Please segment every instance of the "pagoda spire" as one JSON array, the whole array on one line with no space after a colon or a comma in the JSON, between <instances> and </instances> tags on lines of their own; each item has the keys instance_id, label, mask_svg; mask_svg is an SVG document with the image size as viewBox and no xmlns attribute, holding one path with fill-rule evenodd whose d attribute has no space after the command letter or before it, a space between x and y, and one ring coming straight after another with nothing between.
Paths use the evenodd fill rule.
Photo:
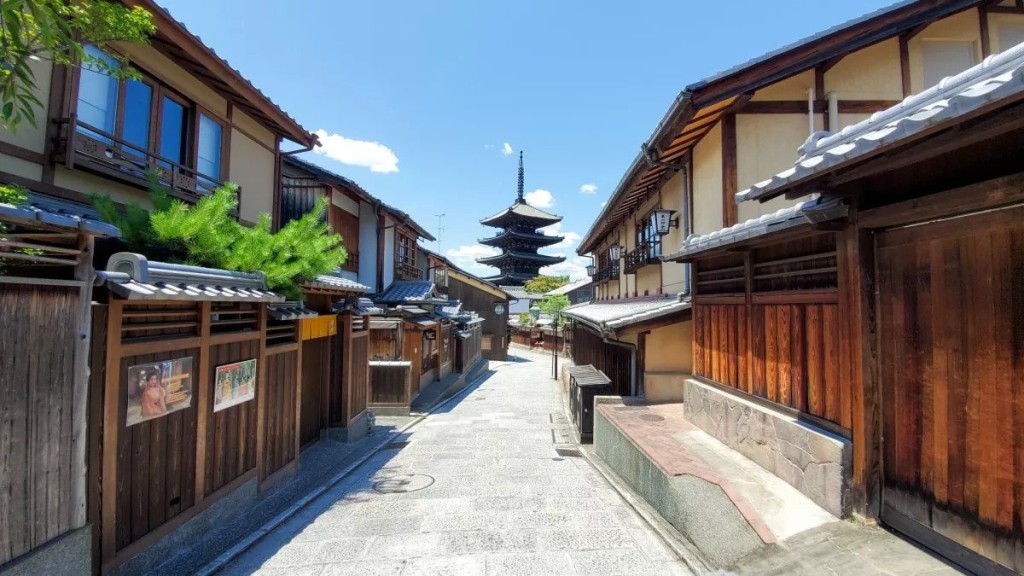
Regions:
<instances>
[{"instance_id":1,"label":"pagoda spire","mask_svg":"<svg viewBox=\"0 0 1024 576\"><path fill-rule=\"evenodd\" d=\"M518 195L518 202L524 202L524 178L523 157L523 153L521 150L519 156L518 181L518 185L517 189Z\"/></svg>"}]
</instances>

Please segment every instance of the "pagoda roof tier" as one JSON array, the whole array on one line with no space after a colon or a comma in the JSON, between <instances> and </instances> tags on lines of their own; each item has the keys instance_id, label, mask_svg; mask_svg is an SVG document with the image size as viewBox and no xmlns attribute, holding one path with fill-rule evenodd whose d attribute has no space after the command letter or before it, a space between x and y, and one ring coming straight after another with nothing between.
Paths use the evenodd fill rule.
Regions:
<instances>
[{"instance_id":1,"label":"pagoda roof tier","mask_svg":"<svg viewBox=\"0 0 1024 576\"><path fill-rule=\"evenodd\" d=\"M515 252L507 252L491 257L476 260L481 264L497 266L507 262L524 261L540 263L543 265L556 264L564 261L566 259L561 256L551 256L528 252L513 251Z\"/></svg>"},{"instance_id":2,"label":"pagoda roof tier","mask_svg":"<svg viewBox=\"0 0 1024 576\"><path fill-rule=\"evenodd\" d=\"M495 236L479 240L480 244L498 247L501 247L513 241L521 241L535 245L539 247L549 246L557 243L565 238L562 236L554 236L531 232L524 232L513 230L507 230Z\"/></svg>"},{"instance_id":3,"label":"pagoda roof tier","mask_svg":"<svg viewBox=\"0 0 1024 576\"><path fill-rule=\"evenodd\" d=\"M522 286L528 281L534 278L537 275L526 273L503 273L499 275L487 278L485 279L501 286Z\"/></svg>"},{"instance_id":4,"label":"pagoda roof tier","mask_svg":"<svg viewBox=\"0 0 1024 576\"><path fill-rule=\"evenodd\" d=\"M545 212L527 204L525 200L519 199L510 207L481 221L482 225L503 228L518 224L532 225L535 229L561 222L562 217Z\"/></svg>"}]
</instances>

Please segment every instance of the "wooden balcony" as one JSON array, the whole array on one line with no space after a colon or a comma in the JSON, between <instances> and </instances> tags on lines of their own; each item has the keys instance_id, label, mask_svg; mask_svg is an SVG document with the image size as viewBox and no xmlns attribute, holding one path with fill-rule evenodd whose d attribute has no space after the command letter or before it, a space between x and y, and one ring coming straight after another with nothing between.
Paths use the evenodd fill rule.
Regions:
<instances>
[{"instance_id":1,"label":"wooden balcony","mask_svg":"<svg viewBox=\"0 0 1024 576\"><path fill-rule=\"evenodd\" d=\"M618 263L610 264L596 271L594 277L594 282L597 283L605 282L619 279L620 275L620 267Z\"/></svg>"},{"instance_id":2,"label":"wooden balcony","mask_svg":"<svg viewBox=\"0 0 1024 576\"><path fill-rule=\"evenodd\" d=\"M394 272L396 280L419 280L423 279L423 272L417 267L409 263L399 260L395 260L395 270Z\"/></svg>"},{"instance_id":3,"label":"wooden balcony","mask_svg":"<svg viewBox=\"0 0 1024 576\"><path fill-rule=\"evenodd\" d=\"M625 271L626 274L635 274L641 268L650 264L655 264L660 262L657 256L651 256L648 244L643 244L626 254Z\"/></svg>"},{"instance_id":4,"label":"wooden balcony","mask_svg":"<svg viewBox=\"0 0 1024 576\"><path fill-rule=\"evenodd\" d=\"M149 174L156 174L158 182L165 187L170 195L193 205L202 197L212 194L223 182L201 176L193 169L153 154L147 150L108 134L99 129L81 122L72 117L54 120L58 127L54 150L54 161L63 164L69 169L84 169L145 189L149 188Z\"/></svg>"}]
</instances>

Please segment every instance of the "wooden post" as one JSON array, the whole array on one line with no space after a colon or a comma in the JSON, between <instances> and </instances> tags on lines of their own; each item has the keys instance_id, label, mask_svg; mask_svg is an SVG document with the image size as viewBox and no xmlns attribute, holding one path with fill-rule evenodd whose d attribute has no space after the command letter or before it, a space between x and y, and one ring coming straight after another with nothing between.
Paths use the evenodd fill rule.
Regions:
<instances>
[{"instance_id":1,"label":"wooden post","mask_svg":"<svg viewBox=\"0 0 1024 576\"><path fill-rule=\"evenodd\" d=\"M267 330L267 304L258 304L258 329L259 333L258 348L257 392L255 400L257 404L256 437L256 463L257 477L261 482L265 475L266 411L267 413L266 396L268 392L267 379L267 356L266 352L267 346L266 342Z\"/></svg>"},{"instance_id":2,"label":"wooden post","mask_svg":"<svg viewBox=\"0 0 1024 576\"><path fill-rule=\"evenodd\" d=\"M122 393L120 368L121 358L121 327L124 302L118 299L112 299L108 309L104 398L102 501L102 531L101 564L113 559L116 552L117 476L117 467L118 441L121 433Z\"/></svg>"},{"instance_id":3,"label":"wooden post","mask_svg":"<svg viewBox=\"0 0 1024 576\"><path fill-rule=\"evenodd\" d=\"M196 389L193 394L196 404L196 451L195 504L201 503L206 496L206 442L208 425L212 414L211 401L211 340L212 302L200 302L199 307L199 333L200 337L199 354L196 382Z\"/></svg>"},{"instance_id":4,"label":"wooden post","mask_svg":"<svg viewBox=\"0 0 1024 576\"><path fill-rule=\"evenodd\" d=\"M343 400L343 405L342 418L346 427L350 424L352 416L353 386L353 379L354 369L352 360L353 356L352 336L353 324L353 317L351 312L344 312L342 315L342 332L343 338L342 361L342 388L341 392Z\"/></svg>"},{"instance_id":5,"label":"wooden post","mask_svg":"<svg viewBox=\"0 0 1024 576\"><path fill-rule=\"evenodd\" d=\"M294 432L294 463L298 464L301 445L302 425L301 427L302 415L303 363L302 352L303 354L304 341L300 333L297 339L296 360L296 375L295 384L296 388L295 399L295 415L293 424ZM329 336L324 336L324 338L329 338ZM321 370L319 366L316 369Z\"/></svg>"},{"instance_id":6,"label":"wooden post","mask_svg":"<svg viewBox=\"0 0 1024 576\"><path fill-rule=\"evenodd\" d=\"M75 329L77 334L75 342L72 405L71 465L70 528L75 529L84 526L87 522L87 489L88 415L90 370L89 363L91 328L91 299L94 274L92 258L94 243L93 237L83 237L78 246L82 250L75 269L74 278L82 283L79 290Z\"/></svg>"},{"instance_id":7,"label":"wooden post","mask_svg":"<svg viewBox=\"0 0 1024 576\"><path fill-rule=\"evenodd\" d=\"M873 236L870 232L854 227L849 227L838 234L839 321L842 338L849 341L842 344L840 359L841 373L845 381L841 385L850 387L850 399L852 411L851 431L853 447L852 502L854 509L872 517L880 517L881 493L881 417L877 344L875 336L875 269ZM851 221L856 222L855 214Z\"/></svg>"},{"instance_id":8,"label":"wooden post","mask_svg":"<svg viewBox=\"0 0 1024 576\"><path fill-rule=\"evenodd\" d=\"M738 215L738 209L735 196L738 191L737 152L738 154L736 117L734 113L727 113L722 116L722 168L723 172L722 191L723 227L729 227L737 223Z\"/></svg>"}]
</instances>

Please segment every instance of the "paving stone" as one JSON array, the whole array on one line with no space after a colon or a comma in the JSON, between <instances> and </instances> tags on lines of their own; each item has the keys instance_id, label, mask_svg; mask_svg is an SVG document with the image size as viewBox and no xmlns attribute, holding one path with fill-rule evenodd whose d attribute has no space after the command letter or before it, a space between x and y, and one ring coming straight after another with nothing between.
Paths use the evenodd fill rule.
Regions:
<instances>
[{"instance_id":1,"label":"paving stone","mask_svg":"<svg viewBox=\"0 0 1024 576\"><path fill-rule=\"evenodd\" d=\"M562 576L575 574L571 559L567 553L561 552L545 552L543 553L521 554L498 554L486 556L486 576Z\"/></svg>"},{"instance_id":2,"label":"paving stone","mask_svg":"<svg viewBox=\"0 0 1024 576\"><path fill-rule=\"evenodd\" d=\"M654 565L641 553L636 550L594 550L596 551L572 552L570 555L576 570L580 574L585 574L589 576L610 576L644 574L652 574L655 570Z\"/></svg>"},{"instance_id":3,"label":"paving stone","mask_svg":"<svg viewBox=\"0 0 1024 576\"><path fill-rule=\"evenodd\" d=\"M409 561L402 573L402 576L477 576L486 574L486 561L483 555L476 556L462 556L443 558L435 557L414 559Z\"/></svg>"}]
</instances>

